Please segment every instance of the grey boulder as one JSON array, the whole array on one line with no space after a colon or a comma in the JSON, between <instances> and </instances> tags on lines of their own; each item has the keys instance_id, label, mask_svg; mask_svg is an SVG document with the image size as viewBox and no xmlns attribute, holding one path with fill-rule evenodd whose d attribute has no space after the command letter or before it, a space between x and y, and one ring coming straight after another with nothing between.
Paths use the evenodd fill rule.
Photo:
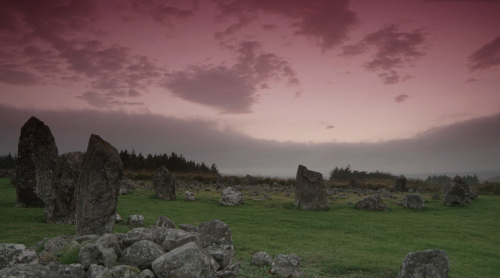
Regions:
<instances>
[{"instance_id":1,"label":"grey boulder","mask_svg":"<svg viewBox=\"0 0 500 278\"><path fill-rule=\"evenodd\" d=\"M275 257L274 263L273 261L270 272L274 275L278 275L278 277L290 278L291 277L298 277L302 276L302 273L300 267L301 260L300 257L294 254L288 255L284 255L280 254Z\"/></svg>"},{"instance_id":2,"label":"grey boulder","mask_svg":"<svg viewBox=\"0 0 500 278\"><path fill-rule=\"evenodd\" d=\"M369 196L362 199L358 201L355 205L356 208L360 210L377 211L388 211L388 205L383 202L381 198L378 194L374 194L374 195Z\"/></svg>"},{"instance_id":3,"label":"grey boulder","mask_svg":"<svg viewBox=\"0 0 500 278\"><path fill-rule=\"evenodd\" d=\"M408 194L404 195L402 201L403 205L405 208L416 209L422 209L425 207L423 198L420 194L416 193L411 193L413 194Z\"/></svg>"},{"instance_id":4,"label":"grey boulder","mask_svg":"<svg viewBox=\"0 0 500 278\"><path fill-rule=\"evenodd\" d=\"M192 241L161 256L154 261L153 260L152 267L153 271L158 278L211 278L217 270L219 266L213 258L193 242Z\"/></svg>"},{"instance_id":5,"label":"grey boulder","mask_svg":"<svg viewBox=\"0 0 500 278\"><path fill-rule=\"evenodd\" d=\"M201 235L201 239L204 247L215 245L233 245L233 242L230 228L227 224L220 220L214 219L215 220L200 223L199 228L199 232Z\"/></svg>"},{"instance_id":6,"label":"grey boulder","mask_svg":"<svg viewBox=\"0 0 500 278\"><path fill-rule=\"evenodd\" d=\"M326 191L322 174L314 171L308 170L304 165L299 165L297 171L296 175L295 198L295 206L299 206L305 210L327 210L329 206L327 198Z\"/></svg>"},{"instance_id":7,"label":"grey boulder","mask_svg":"<svg viewBox=\"0 0 500 278\"><path fill-rule=\"evenodd\" d=\"M404 259L401 266L397 277L400 278L428 277L437 278L446 278L448 274L449 268L449 260L447 255L445 251L436 249L424 250L426 251L408 253Z\"/></svg>"},{"instance_id":8,"label":"grey boulder","mask_svg":"<svg viewBox=\"0 0 500 278\"><path fill-rule=\"evenodd\" d=\"M143 240L134 243L123 251L122 256L119 261L125 264L138 267L139 269L143 269L150 268L153 261L165 253L161 247L153 242L148 240Z\"/></svg>"},{"instance_id":9,"label":"grey boulder","mask_svg":"<svg viewBox=\"0 0 500 278\"><path fill-rule=\"evenodd\" d=\"M261 251L254 254L252 258L252 264L257 266L270 265L271 265L273 261L271 256L266 252Z\"/></svg>"},{"instance_id":10,"label":"grey boulder","mask_svg":"<svg viewBox=\"0 0 500 278\"><path fill-rule=\"evenodd\" d=\"M0 244L0 269L7 268L5 267L10 267L16 264L38 264L38 258L36 252L32 250L26 248L26 246L22 244Z\"/></svg>"},{"instance_id":11,"label":"grey boulder","mask_svg":"<svg viewBox=\"0 0 500 278\"><path fill-rule=\"evenodd\" d=\"M235 190L231 187L227 187L222 190L221 196L219 202L220 205L225 206L233 206L240 205L244 204L243 200L243 196L241 192Z\"/></svg>"}]
</instances>

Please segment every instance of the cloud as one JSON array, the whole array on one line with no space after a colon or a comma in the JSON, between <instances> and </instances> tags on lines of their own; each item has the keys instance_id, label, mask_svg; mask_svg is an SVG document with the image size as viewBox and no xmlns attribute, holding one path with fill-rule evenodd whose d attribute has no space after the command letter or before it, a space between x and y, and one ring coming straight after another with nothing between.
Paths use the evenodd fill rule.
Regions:
<instances>
[{"instance_id":1,"label":"cloud","mask_svg":"<svg viewBox=\"0 0 500 278\"><path fill-rule=\"evenodd\" d=\"M347 34L351 28L358 23L358 19L355 13L349 9L349 0L338 0L334 1L326 0L288 0L285 5L279 1L256 0L252 1L237 1L215 0L219 11L218 20L223 20L230 17L236 17L238 22L225 29L223 32L217 32L216 37L221 39L225 36L234 34L254 21L259 17L260 13L265 13L281 15L289 19L291 27L295 29L294 36L303 36L315 40L317 45L324 51L329 50L341 44L348 38Z\"/></svg>"},{"instance_id":2,"label":"cloud","mask_svg":"<svg viewBox=\"0 0 500 278\"><path fill-rule=\"evenodd\" d=\"M155 22L171 28L175 27L173 21L179 19L186 19L194 16L199 9L199 2L201 2L197 0L189 1L174 1L152 0L132 0L131 5L132 9L137 13L141 15L146 15L151 17ZM178 5L188 5L187 8L178 7Z\"/></svg>"},{"instance_id":3,"label":"cloud","mask_svg":"<svg viewBox=\"0 0 500 278\"><path fill-rule=\"evenodd\" d=\"M468 66L471 71L481 70L485 70L490 68L500 66L500 35L490 42L486 44L479 49L468 57Z\"/></svg>"},{"instance_id":4,"label":"cloud","mask_svg":"<svg viewBox=\"0 0 500 278\"><path fill-rule=\"evenodd\" d=\"M190 66L183 70L166 73L162 86L169 90L171 94L188 101L212 107L223 113L235 114L250 113L252 105L258 101L258 90L269 88L269 82L281 81L293 88L300 94L300 83L295 72L290 63L273 53L261 51L261 43L253 41L243 41L235 46L225 46L236 54L236 63L231 66L223 65L196 65Z\"/></svg>"},{"instance_id":5,"label":"cloud","mask_svg":"<svg viewBox=\"0 0 500 278\"><path fill-rule=\"evenodd\" d=\"M477 82L480 80L475 78L471 78L463 82L466 83Z\"/></svg>"},{"instance_id":6,"label":"cloud","mask_svg":"<svg viewBox=\"0 0 500 278\"><path fill-rule=\"evenodd\" d=\"M24 110L0 105L0 154L16 153L21 126L32 116L36 116L50 127L60 152L85 151L91 133L97 134L120 150L126 149L147 154L176 152L182 154L187 158L208 163L216 163L218 168L225 174L244 174L278 176L293 176L299 163L305 165L310 169L323 173L324 177L336 166L343 167L350 164L353 169L371 171L387 171L397 174L497 170L500 160L498 153L500 114L459 122L446 126L434 128L409 139L394 140L376 143L297 143L255 139L237 132L230 128L219 130L217 122L199 119L186 120L150 114L130 114L114 111L81 110L75 111Z\"/></svg>"},{"instance_id":7,"label":"cloud","mask_svg":"<svg viewBox=\"0 0 500 278\"><path fill-rule=\"evenodd\" d=\"M399 94L396 98L395 96L395 100L397 103L401 103L406 101L409 97L408 95L402 94L400 96Z\"/></svg>"},{"instance_id":8,"label":"cloud","mask_svg":"<svg viewBox=\"0 0 500 278\"><path fill-rule=\"evenodd\" d=\"M75 86L82 85L93 93L81 92L78 97L94 107L104 108L123 105L139 105L139 103L120 100L118 98L136 97L156 82L162 75L163 69L152 62L147 56L131 55L129 48L116 44L107 44L98 39L93 39L105 33L95 27L100 15L93 1L8 1L2 1L2 10L5 8L9 15L0 20L0 82L13 85L29 86L44 85L68 85Z\"/></svg>"},{"instance_id":9,"label":"cloud","mask_svg":"<svg viewBox=\"0 0 500 278\"><path fill-rule=\"evenodd\" d=\"M325 128L328 129L332 129L336 126L330 125L329 125Z\"/></svg>"},{"instance_id":10,"label":"cloud","mask_svg":"<svg viewBox=\"0 0 500 278\"><path fill-rule=\"evenodd\" d=\"M77 96L77 98L85 100L88 104L97 108L111 108L117 106L127 105L138 106L142 106L145 104L142 102L135 102L119 101L117 100L111 95L102 94L94 91L87 91L81 95Z\"/></svg>"},{"instance_id":11,"label":"cloud","mask_svg":"<svg viewBox=\"0 0 500 278\"><path fill-rule=\"evenodd\" d=\"M399 26L395 24L390 24L380 29L376 32L366 35L362 40L357 43L343 47L343 51L342 55L347 56L359 55L368 52L372 49L376 51L372 60L365 63L363 66L367 71L385 71L379 75L384 84L388 85L406 81L412 77L408 75L399 73L396 69L413 66L419 59L425 55L423 49L426 43L426 36L425 29L421 28L408 32L403 32L399 30Z\"/></svg>"}]
</instances>

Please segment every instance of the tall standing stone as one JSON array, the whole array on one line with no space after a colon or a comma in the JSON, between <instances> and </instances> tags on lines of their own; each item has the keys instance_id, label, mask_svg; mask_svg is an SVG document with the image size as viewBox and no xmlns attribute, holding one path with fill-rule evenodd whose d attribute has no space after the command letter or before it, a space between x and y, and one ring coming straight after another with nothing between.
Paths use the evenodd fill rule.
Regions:
<instances>
[{"instance_id":1,"label":"tall standing stone","mask_svg":"<svg viewBox=\"0 0 500 278\"><path fill-rule=\"evenodd\" d=\"M400 177L402 178L397 178L395 181L394 192L405 192L406 190L406 178L404 177Z\"/></svg>"},{"instance_id":2,"label":"tall standing stone","mask_svg":"<svg viewBox=\"0 0 500 278\"><path fill-rule=\"evenodd\" d=\"M22 127L18 145L18 165L16 175L17 182L16 186L17 200L17 206L33 206L44 207L44 201L47 197L52 180L53 173L58 156L58 150L53 136L48 126L35 117L31 117Z\"/></svg>"},{"instance_id":3,"label":"tall standing stone","mask_svg":"<svg viewBox=\"0 0 500 278\"><path fill-rule=\"evenodd\" d=\"M295 206L299 206L305 210L325 210L329 208L324 182L322 174L317 172L308 170L305 166L299 165L297 171L296 177L295 198Z\"/></svg>"},{"instance_id":4,"label":"tall standing stone","mask_svg":"<svg viewBox=\"0 0 500 278\"><path fill-rule=\"evenodd\" d=\"M103 234L112 233L115 223L115 217L121 178L123 174L123 165L118 152L112 145L105 141L97 135L92 134L89 140L89 143L78 182L76 205L76 235Z\"/></svg>"},{"instance_id":5,"label":"tall standing stone","mask_svg":"<svg viewBox=\"0 0 500 278\"><path fill-rule=\"evenodd\" d=\"M175 175L171 174L166 167L163 165L158 168L156 173L153 178L153 182L155 193L155 197L167 200L176 200L175 185Z\"/></svg>"},{"instance_id":6,"label":"tall standing stone","mask_svg":"<svg viewBox=\"0 0 500 278\"><path fill-rule=\"evenodd\" d=\"M45 202L44 217L48 223L67 224L75 224L76 208L76 198L75 198L78 179L81 172L84 156L83 152L71 152L60 155L56 165L55 172L51 188L51 193Z\"/></svg>"}]
</instances>

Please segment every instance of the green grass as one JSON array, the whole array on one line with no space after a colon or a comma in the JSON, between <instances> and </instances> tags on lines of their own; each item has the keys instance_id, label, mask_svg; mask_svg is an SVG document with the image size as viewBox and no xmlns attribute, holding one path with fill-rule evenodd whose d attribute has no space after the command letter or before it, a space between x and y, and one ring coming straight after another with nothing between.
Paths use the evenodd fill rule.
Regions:
<instances>
[{"instance_id":1,"label":"green grass","mask_svg":"<svg viewBox=\"0 0 500 278\"><path fill-rule=\"evenodd\" d=\"M425 209L420 211L406 209L392 204L392 200L385 200L391 206L388 212L357 211L353 205L346 205L347 200L354 202L362 197L353 196L331 203L329 211L303 211L293 206L293 196L287 197L280 193L271 193L272 201L251 201L254 197L245 192L245 205L236 207L222 207L218 205L219 191L200 191L196 194L197 202L183 202L183 192L178 192L178 201L167 201L154 198L154 191L136 190L134 194L120 196L117 210L125 220L130 214L144 214L146 227L150 227L159 215L165 215L178 225L183 223L197 225L201 222L216 219L224 221L231 227L236 253L235 261L242 263L240 277L273 277L268 273L269 267L255 267L250 265L251 257L256 251L266 251L273 257L278 254L298 254L302 259L301 267L306 277L395 277L406 254L410 252L431 249L441 249L446 251L450 260L449 277L498 277L500 270L500 238L498 234L500 227L500 196L484 196L463 207L447 207L442 205L442 200L431 200L432 193L423 195L427 200ZM75 233L74 225L50 225L43 222L43 208L14 208L15 189L10 186L7 179L0 179L0 243L20 243L30 246L44 238ZM131 229L122 223L115 226L115 232L125 232Z\"/></svg>"}]
</instances>

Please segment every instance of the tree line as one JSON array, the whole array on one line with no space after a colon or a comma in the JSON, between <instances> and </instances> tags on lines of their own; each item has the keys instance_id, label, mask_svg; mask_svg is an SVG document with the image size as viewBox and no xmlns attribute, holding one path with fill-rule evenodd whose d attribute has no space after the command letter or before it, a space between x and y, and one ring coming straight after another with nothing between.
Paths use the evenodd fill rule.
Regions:
<instances>
[{"instance_id":1,"label":"tree line","mask_svg":"<svg viewBox=\"0 0 500 278\"><path fill-rule=\"evenodd\" d=\"M17 162L17 155L16 153L13 157L10 152L8 155L4 156L0 156L0 169L12 169L16 168Z\"/></svg>"},{"instance_id":2,"label":"tree line","mask_svg":"<svg viewBox=\"0 0 500 278\"><path fill-rule=\"evenodd\" d=\"M453 178L446 175L438 175L440 176L435 175L431 176L429 175L427 179L424 181L431 183L445 184L453 181ZM480 182L476 174L472 175L474 176L469 175L460 177L462 176L457 175L454 177L458 177L460 178L466 183L469 185L473 185L480 184Z\"/></svg>"},{"instance_id":3,"label":"tree line","mask_svg":"<svg viewBox=\"0 0 500 278\"><path fill-rule=\"evenodd\" d=\"M179 155L173 152L169 155L166 154L154 155L149 154L143 157L142 153L136 154L134 149L130 153L126 150L121 150L119 154L125 169L136 170L154 170L163 165L165 165L170 171L183 172L195 172L202 173L219 174L216 164L214 162L209 168L204 162L200 163L196 163L195 161L184 158L182 154ZM0 169L12 169L16 168L17 162L17 154L13 157L10 152L8 155L0 156Z\"/></svg>"},{"instance_id":4,"label":"tree line","mask_svg":"<svg viewBox=\"0 0 500 278\"><path fill-rule=\"evenodd\" d=\"M136 170L154 170L163 165L165 165L170 171L183 172L194 172L215 174L219 174L216 164L214 162L209 168L204 162L196 163L195 161L184 158L182 154L179 155L173 152L169 155L165 153L159 155L155 154L153 155L149 154L145 156L142 153L136 154L134 149L130 153L126 150L121 150L119 154L125 169Z\"/></svg>"},{"instance_id":5,"label":"tree line","mask_svg":"<svg viewBox=\"0 0 500 278\"><path fill-rule=\"evenodd\" d=\"M343 180L355 178L359 180L363 180L373 178L396 178L396 176L390 173L381 171L369 172L363 171L351 170L350 165L348 165L348 166L344 168L340 168L336 167L332 170L330 171L329 176L329 180Z\"/></svg>"}]
</instances>

